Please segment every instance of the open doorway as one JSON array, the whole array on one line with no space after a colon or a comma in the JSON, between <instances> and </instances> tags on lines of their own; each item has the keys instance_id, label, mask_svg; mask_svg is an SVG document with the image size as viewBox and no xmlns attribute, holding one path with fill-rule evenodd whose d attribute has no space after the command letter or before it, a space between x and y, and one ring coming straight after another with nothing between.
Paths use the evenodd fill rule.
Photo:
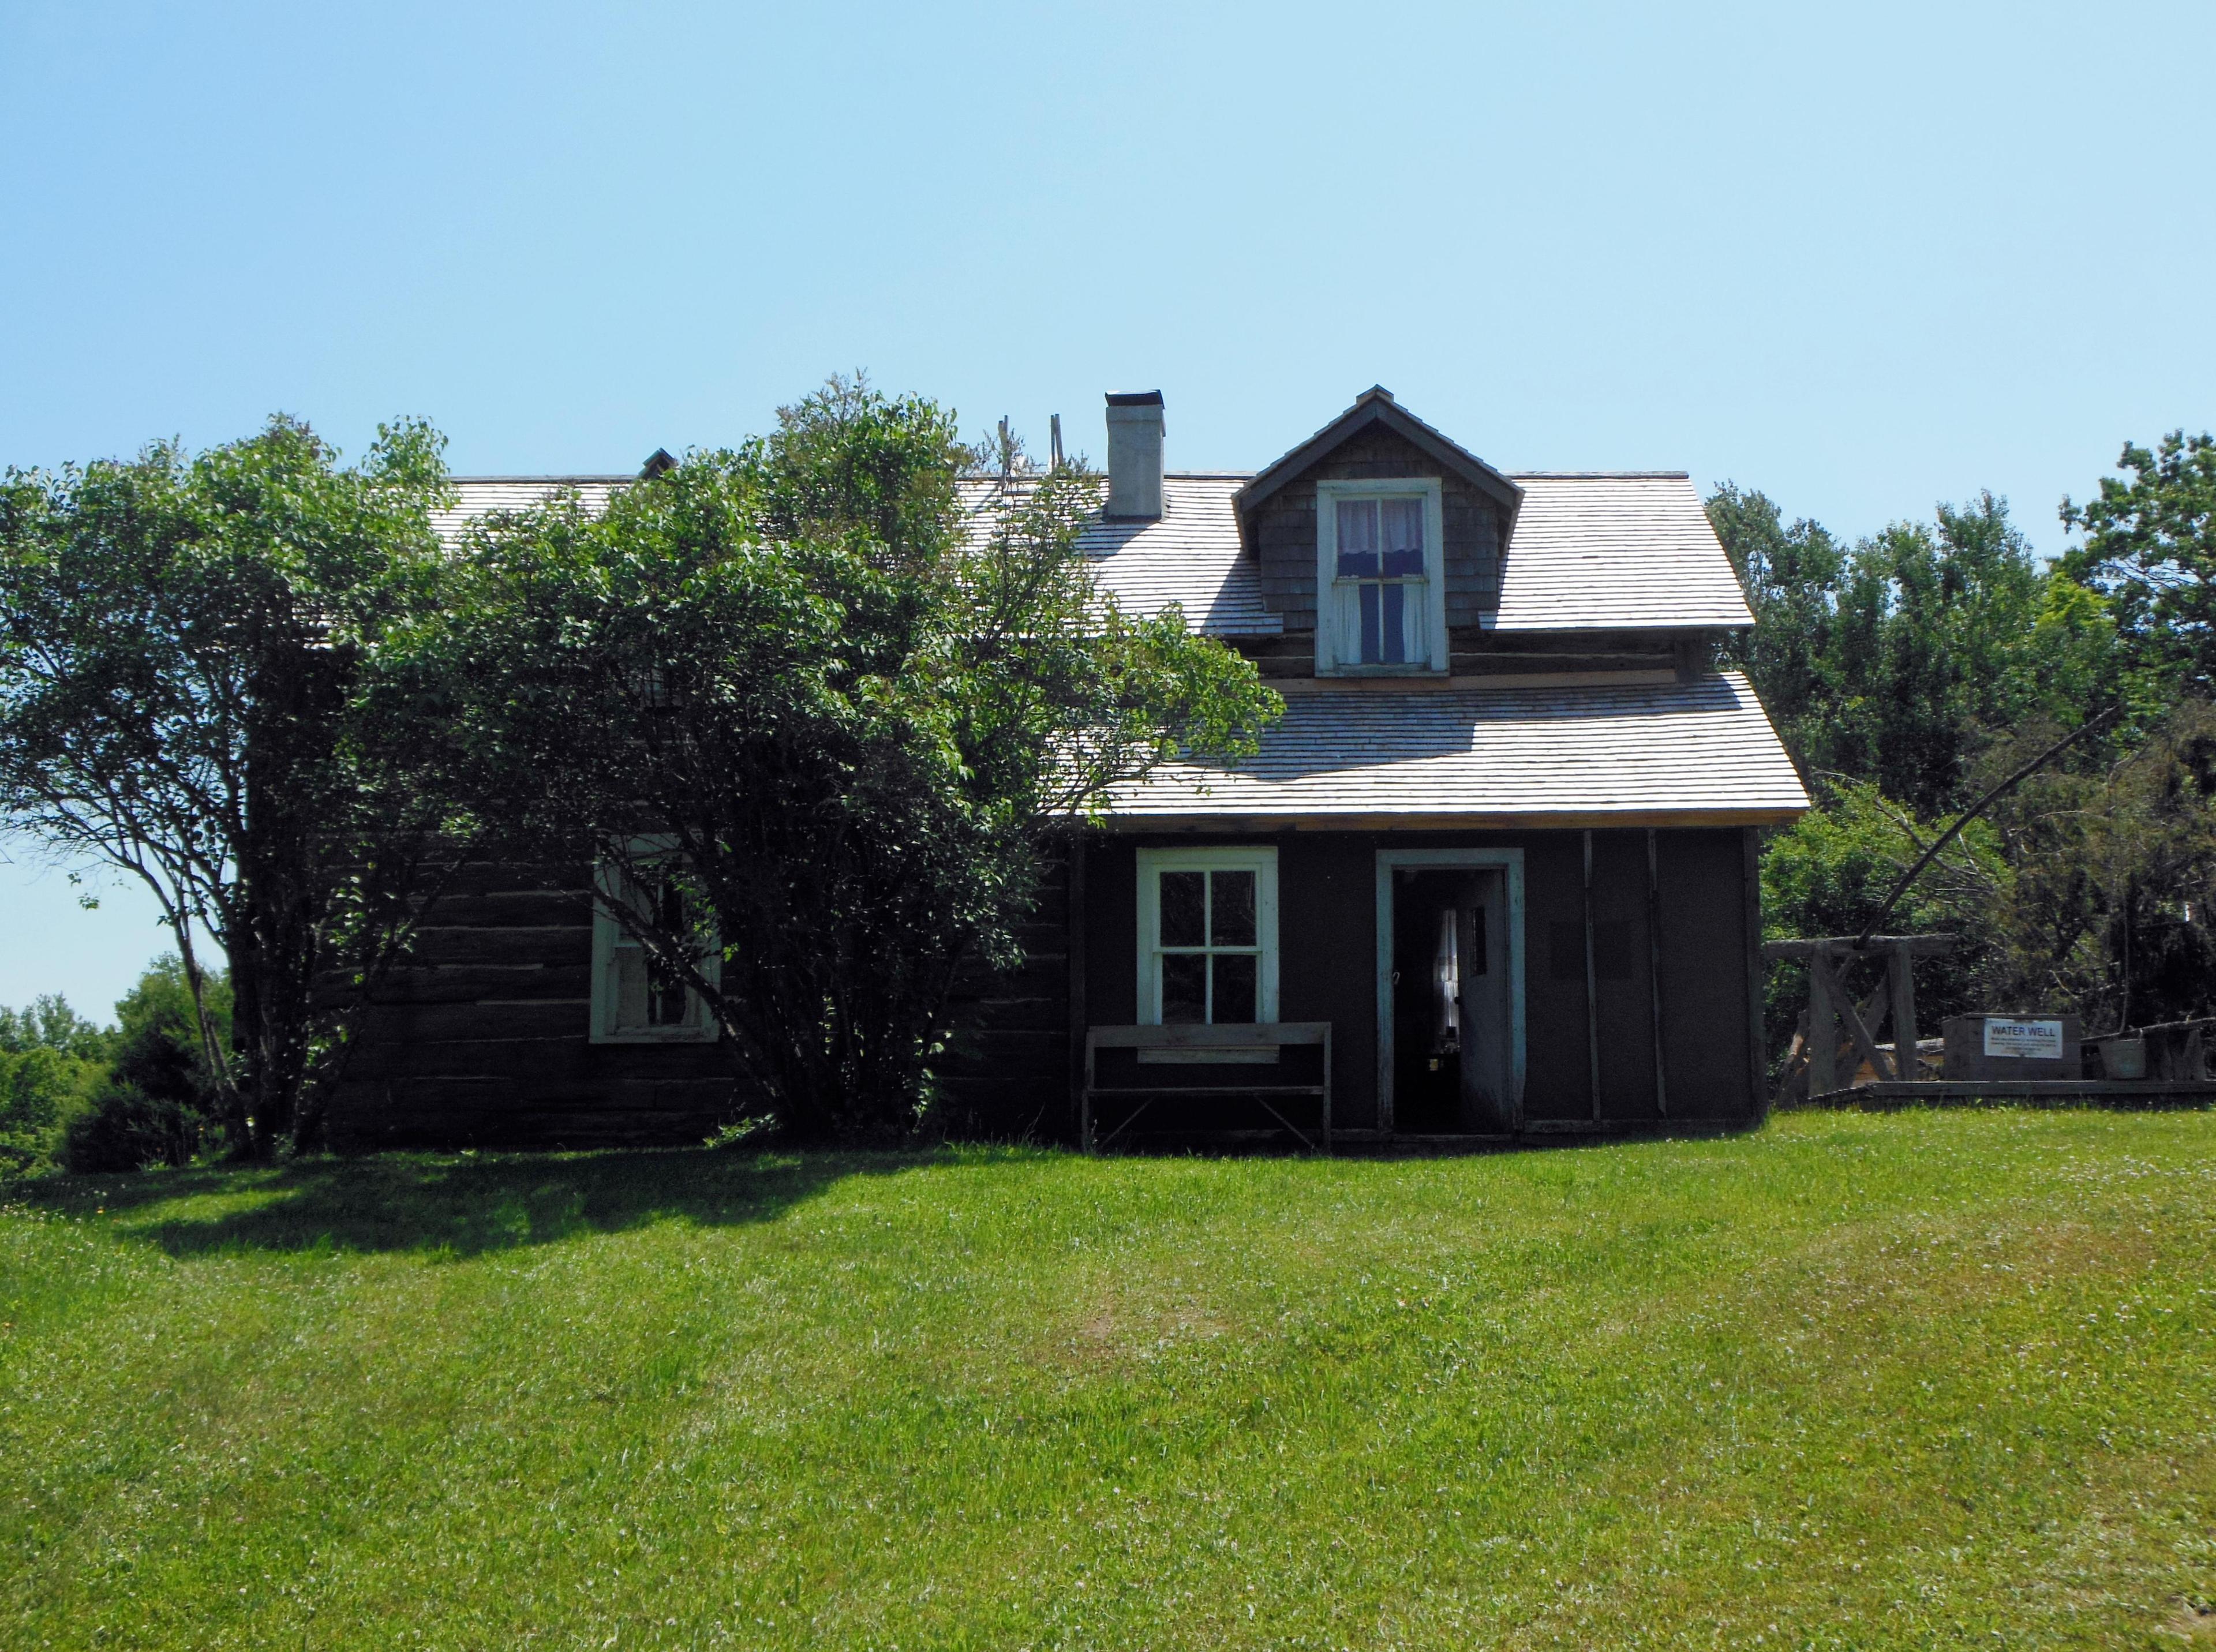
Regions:
<instances>
[{"instance_id":1,"label":"open doorway","mask_svg":"<svg viewBox=\"0 0 2216 1652\"><path fill-rule=\"evenodd\" d=\"M1381 889L1381 1081L1388 1128L1404 1134L1502 1133L1517 1127L1520 1070L1520 991L1517 865L1504 864L1498 851L1484 863L1423 863L1453 851L1404 851L1380 857Z\"/></svg>"}]
</instances>

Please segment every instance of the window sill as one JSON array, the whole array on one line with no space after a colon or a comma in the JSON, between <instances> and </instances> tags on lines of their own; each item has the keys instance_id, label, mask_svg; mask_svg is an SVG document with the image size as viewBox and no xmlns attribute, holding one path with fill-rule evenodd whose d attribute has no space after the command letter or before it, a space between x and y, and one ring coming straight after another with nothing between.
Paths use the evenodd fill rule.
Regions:
<instances>
[{"instance_id":1,"label":"window sill","mask_svg":"<svg viewBox=\"0 0 2216 1652\"><path fill-rule=\"evenodd\" d=\"M721 1029L711 1026L707 1028L610 1031L594 1031L588 1041L594 1045L619 1045L638 1046L711 1044L719 1041Z\"/></svg>"},{"instance_id":2,"label":"window sill","mask_svg":"<svg viewBox=\"0 0 2216 1652\"><path fill-rule=\"evenodd\" d=\"M1140 1049L1135 1056L1138 1066L1277 1065L1281 1057L1276 1048L1264 1049L1221 1049L1160 1050Z\"/></svg>"},{"instance_id":3,"label":"window sill","mask_svg":"<svg viewBox=\"0 0 2216 1652\"><path fill-rule=\"evenodd\" d=\"M1340 666L1318 668L1314 675L1320 678L1378 678L1443 680L1448 677L1449 672L1426 665L1393 664L1365 666Z\"/></svg>"}]
</instances>

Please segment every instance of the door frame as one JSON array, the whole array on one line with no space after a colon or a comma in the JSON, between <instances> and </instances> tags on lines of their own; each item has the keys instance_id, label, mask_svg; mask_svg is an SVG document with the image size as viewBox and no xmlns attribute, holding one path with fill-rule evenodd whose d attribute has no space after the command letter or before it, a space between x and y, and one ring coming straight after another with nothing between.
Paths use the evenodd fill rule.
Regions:
<instances>
[{"instance_id":1,"label":"door frame","mask_svg":"<svg viewBox=\"0 0 2216 1652\"><path fill-rule=\"evenodd\" d=\"M1376 854L1376 1010L1379 1121L1384 1133L1394 1133L1394 1023L1392 980L1394 874L1402 869L1502 870L1506 888L1511 1069L1511 1087L1513 1125L1519 1131L1523 1126L1525 1075L1525 977L1524 850L1519 847L1378 850Z\"/></svg>"}]
</instances>

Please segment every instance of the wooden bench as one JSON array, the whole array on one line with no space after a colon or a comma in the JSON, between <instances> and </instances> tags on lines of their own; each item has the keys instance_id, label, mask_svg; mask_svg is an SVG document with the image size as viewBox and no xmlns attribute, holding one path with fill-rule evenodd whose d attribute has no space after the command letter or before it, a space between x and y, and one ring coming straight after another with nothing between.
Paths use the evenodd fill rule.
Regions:
<instances>
[{"instance_id":1,"label":"wooden bench","mask_svg":"<svg viewBox=\"0 0 2216 1652\"><path fill-rule=\"evenodd\" d=\"M1332 1145L1332 1029L1330 1022L1093 1027L1086 1029L1080 1139L1087 1153L1122 1135L1155 1100L1173 1096L1253 1099L1305 1146L1328 1153ZM1099 1084L1097 1054L1100 1049L1128 1049L1170 1059L1185 1052L1204 1062L1228 1053L1275 1053L1285 1047L1320 1047L1320 1083L1124 1084L1104 1086ZM1099 1144L1094 1139L1095 1097L1139 1096L1141 1104ZM1284 1116L1275 1101L1315 1097L1320 1103L1320 1139L1314 1139Z\"/></svg>"}]
</instances>

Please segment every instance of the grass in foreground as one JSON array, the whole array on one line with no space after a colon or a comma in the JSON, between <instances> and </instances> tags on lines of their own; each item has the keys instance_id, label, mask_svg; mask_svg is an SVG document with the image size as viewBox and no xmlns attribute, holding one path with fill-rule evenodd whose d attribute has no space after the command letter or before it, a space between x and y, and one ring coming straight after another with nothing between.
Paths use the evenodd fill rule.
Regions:
<instances>
[{"instance_id":1,"label":"grass in foreground","mask_svg":"<svg viewBox=\"0 0 2216 1652\"><path fill-rule=\"evenodd\" d=\"M0 1198L0 1643L58 1647L763 1647L2182 1646L2216 1631L2215 1114L1794 1115L1749 1137L1421 1162L1098 1161L1024 1151L779 1158L699 1152L547 1158L428 1158L39 1183Z\"/></svg>"}]
</instances>

